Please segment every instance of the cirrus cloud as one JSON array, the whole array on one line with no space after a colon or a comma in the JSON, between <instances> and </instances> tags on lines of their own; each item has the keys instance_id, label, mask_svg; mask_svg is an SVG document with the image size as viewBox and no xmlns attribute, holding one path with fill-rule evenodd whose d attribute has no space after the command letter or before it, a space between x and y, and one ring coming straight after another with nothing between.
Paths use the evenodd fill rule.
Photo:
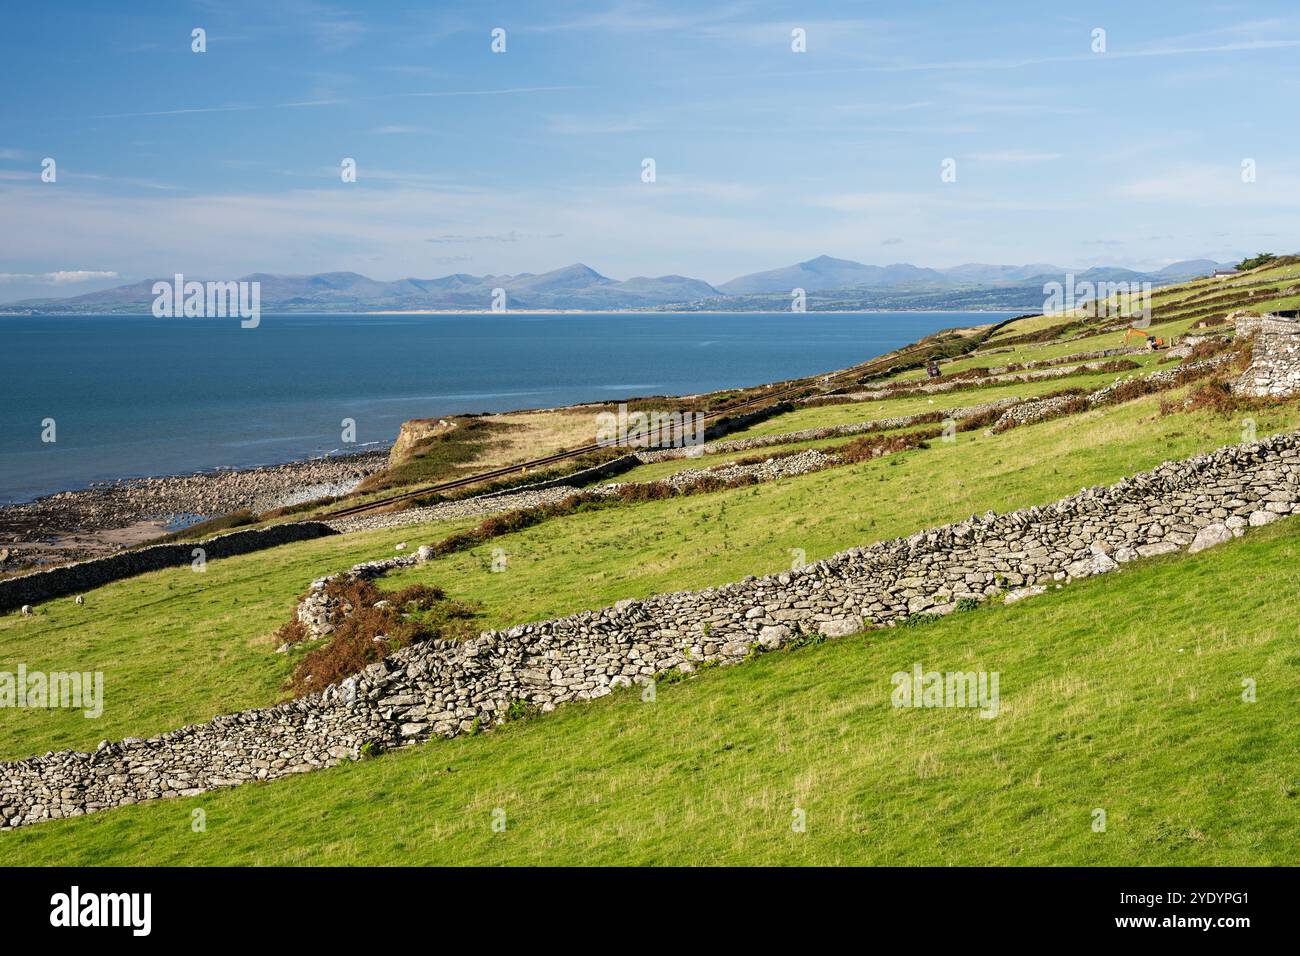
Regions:
<instances>
[{"instance_id":1,"label":"cirrus cloud","mask_svg":"<svg viewBox=\"0 0 1300 956\"><path fill-rule=\"evenodd\" d=\"M0 282L33 282L54 285L63 285L91 281L116 279L121 277L117 271L71 270L65 270L42 273L0 273Z\"/></svg>"}]
</instances>

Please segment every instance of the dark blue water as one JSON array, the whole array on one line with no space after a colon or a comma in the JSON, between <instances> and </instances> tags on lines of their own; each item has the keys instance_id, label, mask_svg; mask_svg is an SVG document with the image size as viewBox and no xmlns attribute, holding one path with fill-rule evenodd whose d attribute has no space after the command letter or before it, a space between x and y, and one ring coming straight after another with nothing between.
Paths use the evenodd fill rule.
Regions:
<instances>
[{"instance_id":1,"label":"dark blue water","mask_svg":"<svg viewBox=\"0 0 1300 956\"><path fill-rule=\"evenodd\" d=\"M263 316L259 328L242 329L236 320L101 316L0 318L0 502L17 501L106 479L191 472L222 466L253 466L391 442L403 420L461 412L513 410L651 394L679 394L763 383L844 367L903 345L942 328L994 321L1008 313L912 313L853 314L527 315L383 316ZM355 418L357 445L343 445L340 422ZM55 443L42 442L42 420L55 419Z\"/></svg>"}]
</instances>

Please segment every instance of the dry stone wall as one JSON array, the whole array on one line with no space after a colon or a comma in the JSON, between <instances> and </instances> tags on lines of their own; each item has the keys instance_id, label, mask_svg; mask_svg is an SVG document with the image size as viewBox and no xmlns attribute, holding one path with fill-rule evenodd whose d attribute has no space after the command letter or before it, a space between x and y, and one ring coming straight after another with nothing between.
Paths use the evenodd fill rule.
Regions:
<instances>
[{"instance_id":1,"label":"dry stone wall","mask_svg":"<svg viewBox=\"0 0 1300 956\"><path fill-rule=\"evenodd\" d=\"M285 544L313 539L337 533L325 524L316 522L299 522L229 533L198 542L156 545L0 580L0 612L83 592L122 579L153 571L190 564L194 559L194 549L202 549L204 560L235 556Z\"/></svg>"},{"instance_id":2,"label":"dry stone wall","mask_svg":"<svg viewBox=\"0 0 1300 956\"><path fill-rule=\"evenodd\" d=\"M1111 571L1136 558L1203 546L1300 511L1300 433L1290 433L1160 466L1106 487L1090 488L1049 505L982 516L842 553L795 570L700 591L663 594L557 619L488 632L464 643L434 642L411 646L316 695L298 701L223 717L151 738L102 743L94 753L62 752L0 765L0 817L8 828L161 797L195 794L252 780L267 780L314 769L396 745L469 732L499 722L514 702L545 711L570 701L593 699L675 668L689 672L703 663L738 664L752 652L777 648L804 632L841 636L922 613L946 613L964 598L987 599L1009 589L1023 596L1051 584Z\"/></svg>"},{"instance_id":3,"label":"dry stone wall","mask_svg":"<svg viewBox=\"0 0 1300 956\"><path fill-rule=\"evenodd\" d=\"M993 425L992 430L997 434L1009 429L1042 421L1058 416L1069 409L1075 403L1081 401L1091 408L1098 407L1114 400L1115 394L1128 384L1138 379L1135 375L1116 380L1091 393L1079 396L1064 395L1022 402L1006 410ZM1219 355L1205 360L1154 372L1139 379L1150 384L1157 390L1172 388L1189 375L1208 372L1232 360L1231 355Z\"/></svg>"},{"instance_id":4,"label":"dry stone wall","mask_svg":"<svg viewBox=\"0 0 1300 956\"><path fill-rule=\"evenodd\" d=\"M482 516L558 503L579 490L573 487L548 483L546 488L463 498L431 505L391 512L366 512L341 518L332 518L327 522L331 528L342 533L349 533L403 527L440 521Z\"/></svg>"},{"instance_id":5,"label":"dry stone wall","mask_svg":"<svg viewBox=\"0 0 1300 956\"><path fill-rule=\"evenodd\" d=\"M1262 397L1291 395L1300 390L1300 320L1271 314L1260 316L1247 314L1235 317L1235 330L1238 337L1254 335L1252 363L1237 382L1236 389L1248 395Z\"/></svg>"},{"instance_id":6,"label":"dry stone wall","mask_svg":"<svg viewBox=\"0 0 1300 956\"><path fill-rule=\"evenodd\" d=\"M1105 362L1087 362L1068 367L1054 367L1038 371L1003 374L991 369L989 375L982 378L952 378L935 382L918 381L915 385L902 383L893 387L882 387L857 391L837 392L822 396L812 396L799 400L805 405L825 404L836 398L856 402L944 393L955 390L981 388L996 384L1025 384L1068 377L1101 369ZM1123 355L1137 351L1130 349L1103 350L1104 354ZM1026 369L1046 363L1028 363Z\"/></svg>"},{"instance_id":7,"label":"dry stone wall","mask_svg":"<svg viewBox=\"0 0 1300 956\"><path fill-rule=\"evenodd\" d=\"M921 423L934 421L934 412L914 415L871 420L840 425L805 429L794 432L718 442L707 443L694 449L686 448L672 448L639 453L638 458L644 463L691 457L702 454L721 454L832 437L845 436L908 427ZM945 412L946 417L959 420L1010 407L1023 400L1015 396L977 405L950 409Z\"/></svg>"},{"instance_id":8,"label":"dry stone wall","mask_svg":"<svg viewBox=\"0 0 1300 956\"><path fill-rule=\"evenodd\" d=\"M1148 350L1144 348L1125 346L1119 346L1068 355L1049 359L1035 360L1024 363L1018 367L1029 370L1060 366L1096 359L1107 358L1144 353ZM1010 366L996 366L988 368L990 375L999 375L1016 371Z\"/></svg>"}]
</instances>

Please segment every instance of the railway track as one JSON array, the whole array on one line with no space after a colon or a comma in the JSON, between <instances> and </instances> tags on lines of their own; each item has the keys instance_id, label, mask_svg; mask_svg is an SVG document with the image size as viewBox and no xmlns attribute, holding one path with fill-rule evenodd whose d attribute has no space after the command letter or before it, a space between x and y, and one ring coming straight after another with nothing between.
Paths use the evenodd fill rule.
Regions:
<instances>
[{"instance_id":1,"label":"railway track","mask_svg":"<svg viewBox=\"0 0 1300 956\"><path fill-rule=\"evenodd\" d=\"M459 489L587 455L612 446L607 444L594 443L545 457L498 468L485 472L419 488L328 512L312 520L326 520L354 516L431 495ZM913 346L825 376L812 376L797 383L703 415L705 422L741 412L752 411L762 406L776 403L795 392L814 387L820 381L831 383L847 376L861 377L875 369L889 367L920 353L933 351L933 346Z\"/></svg>"}]
</instances>

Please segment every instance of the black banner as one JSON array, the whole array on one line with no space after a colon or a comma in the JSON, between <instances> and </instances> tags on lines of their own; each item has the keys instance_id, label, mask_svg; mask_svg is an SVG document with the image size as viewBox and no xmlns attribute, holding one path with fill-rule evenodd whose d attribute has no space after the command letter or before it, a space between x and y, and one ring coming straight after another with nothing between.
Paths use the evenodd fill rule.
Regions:
<instances>
[{"instance_id":1,"label":"black banner","mask_svg":"<svg viewBox=\"0 0 1300 956\"><path fill-rule=\"evenodd\" d=\"M131 943L217 940L283 942L373 940L379 927L449 922L462 928L493 927L509 934L508 926L530 925L529 933L569 935L570 942L605 940L612 945L621 934L667 933L670 938L687 928L749 936L771 922L814 922L818 931L841 929L863 939L901 932L984 946L998 935L1030 931L1055 939L1199 937L1226 944L1260 930L1278 933L1294 921L1295 871L1283 869L664 869L551 870L359 869L9 869L0 872L0 913L10 945L29 938L98 937Z\"/></svg>"}]
</instances>

